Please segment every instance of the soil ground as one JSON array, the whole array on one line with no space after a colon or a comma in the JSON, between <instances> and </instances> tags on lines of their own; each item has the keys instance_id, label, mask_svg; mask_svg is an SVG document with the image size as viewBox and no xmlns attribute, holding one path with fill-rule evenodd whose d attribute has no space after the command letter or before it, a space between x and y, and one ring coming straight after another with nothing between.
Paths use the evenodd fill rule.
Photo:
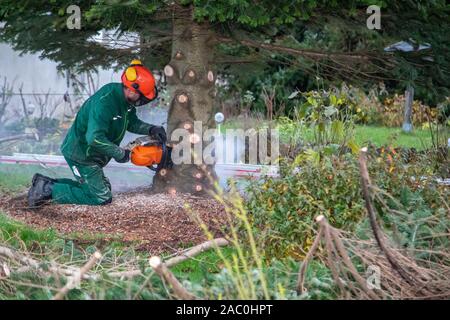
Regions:
<instances>
[{"instance_id":1,"label":"soil ground","mask_svg":"<svg viewBox=\"0 0 450 320\"><path fill-rule=\"evenodd\" d=\"M206 224L216 237L221 236L223 227L226 223L226 215L222 206L213 199L199 197L188 194L178 194L174 195L152 193L148 190L140 190L140 192L130 192L116 195L112 203L104 206L65 205L53 204L34 209L28 209L25 197L13 197L5 195L0 197L0 209L13 218L40 229L51 228L68 237L75 234L91 235L100 240L117 240L137 243L137 248L153 254L164 252L174 252L181 246L193 245L206 241L206 237L195 218L196 214Z\"/></svg>"}]
</instances>

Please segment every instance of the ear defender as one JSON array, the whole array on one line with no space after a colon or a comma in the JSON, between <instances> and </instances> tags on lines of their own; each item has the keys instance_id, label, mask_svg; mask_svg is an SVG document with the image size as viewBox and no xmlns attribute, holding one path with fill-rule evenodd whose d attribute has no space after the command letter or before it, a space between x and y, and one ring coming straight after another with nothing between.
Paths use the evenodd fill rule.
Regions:
<instances>
[{"instance_id":1,"label":"ear defender","mask_svg":"<svg viewBox=\"0 0 450 320\"><path fill-rule=\"evenodd\" d=\"M132 59L130 66L126 69L125 74L128 81L136 81L137 77L137 73L136 68L133 67L136 66L143 66L142 62L140 60L136 59L134 59L133 61ZM135 89L137 89L136 87Z\"/></svg>"},{"instance_id":2,"label":"ear defender","mask_svg":"<svg viewBox=\"0 0 450 320\"><path fill-rule=\"evenodd\" d=\"M125 72L125 75L128 81L135 81L137 78L137 74L136 69L132 66L131 66L127 68Z\"/></svg>"}]
</instances>

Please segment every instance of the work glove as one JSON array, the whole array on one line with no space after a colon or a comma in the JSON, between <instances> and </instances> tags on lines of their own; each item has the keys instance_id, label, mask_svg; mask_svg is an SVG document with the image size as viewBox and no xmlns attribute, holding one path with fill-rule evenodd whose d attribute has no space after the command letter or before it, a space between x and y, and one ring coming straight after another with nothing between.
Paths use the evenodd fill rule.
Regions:
<instances>
[{"instance_id":1,"label":"work glove","mask_svg":"<svg viewBox=\"0 0 450 320\"><path fill-rule=\"evenodd\" d=\"M124 149L123 148L124 154L124 155L122 159L116 160L116 162L121 163L125 163L129 161L130 159L130 150Z\"/></svg>"},{"instance_id":2,"label":"work glove","mask_svg":"<svg viewBox=\"0 0 450 320\"><path fill-rule=\"evenodd\" d=\"M167 138L165 129L161 126L152 126L149 130L149 134L150 136L154 136L156 138L161 142L166 142Z\"/></svg>"}]
</instances>

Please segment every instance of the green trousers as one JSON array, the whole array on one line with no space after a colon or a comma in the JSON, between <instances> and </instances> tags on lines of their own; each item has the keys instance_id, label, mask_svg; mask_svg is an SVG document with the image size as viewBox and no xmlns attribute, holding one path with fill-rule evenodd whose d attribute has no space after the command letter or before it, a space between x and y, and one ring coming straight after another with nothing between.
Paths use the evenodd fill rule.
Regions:
<instances>
[{"instance_id":1,"label":"green trousers","mask_svg":"<svg viewBox=\"0 0 450 320\"><path fill-rule=\"evenodd\" d=\"M57 179L57 183L53 184L52 196L53 202L63 204L101 205L110 203L112 199L111 185L107 177L104 175L103 168L98 165L86 165L80 164L69 159L65 158L76 180L64 179Z\"/></svg>"}]
</instances>

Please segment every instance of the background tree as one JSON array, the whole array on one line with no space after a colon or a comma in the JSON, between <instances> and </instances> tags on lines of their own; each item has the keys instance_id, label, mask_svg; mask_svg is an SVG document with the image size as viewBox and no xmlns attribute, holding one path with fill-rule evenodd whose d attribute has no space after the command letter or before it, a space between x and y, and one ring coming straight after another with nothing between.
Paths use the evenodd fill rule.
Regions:
<instances>
[{"instance_id":1,"label":"background tree","mask_svg":"<svg viewBox=\"0 0 450 320\"><path fill-rule=\"evenodd\" d=\"M1 92L0 93L0 128L3 128L5 123L7 119L7 108L11 101L14 85L14 80L11 84L5 76L0 87ZM0 129L0 135L2 132L1 131Z\"/></svg>"},{"instance_id":2,"label":"background tree","mask_svg":"<svg viewBox=\"0 0 450 320\"><path fill-rule=\"evenodd\" d=\"M215 95L214 84L219 72L233 81L242 81L258 75L271 74L272 70L284 66L300 70L301 74L295 76L306 85L312 81L307 75L319 75L328 82L345 79L363 84L372 81L385 81L395 85L411 79L410 74L415 73L414 81L419 88L433 87L433 98L448 94L448 7L444 1L376 1L382 8L382 30L368 30L366 26L366 7L374 1L362 0L358 1L284 0L277 1L225 0L212 1L202 0L160 1L138 0L123 2L118 0L78 1L63 0L22 2L1 0L0 18L5 24L0 31L0 39L12 43L15 49L24 52L40 52L41 56L60 62L60 69L87 70L100 66L120 68L137 56L153 69L163 69L172 98L168 120L168 133L179 127L189 128L194 121L199 120L206 126L211 124ZM174 187L186 191L203 190L208 187L207 178L199 173L200 168L196 166L176 166L172 172L156 178L156 185L165 189ZM407 57L394 53L387 53L382 49L393 42L410 38L431 43L431 49L427 53L432 59L424 60L420 57ZM82 15L81 30L68 30L66 8L72 4L80 5ZM116 37L99 43L91 40L100 30L116 30ZM140 36L132 38L127 32L136 32Z\"/></svg>"}]
</instances>

